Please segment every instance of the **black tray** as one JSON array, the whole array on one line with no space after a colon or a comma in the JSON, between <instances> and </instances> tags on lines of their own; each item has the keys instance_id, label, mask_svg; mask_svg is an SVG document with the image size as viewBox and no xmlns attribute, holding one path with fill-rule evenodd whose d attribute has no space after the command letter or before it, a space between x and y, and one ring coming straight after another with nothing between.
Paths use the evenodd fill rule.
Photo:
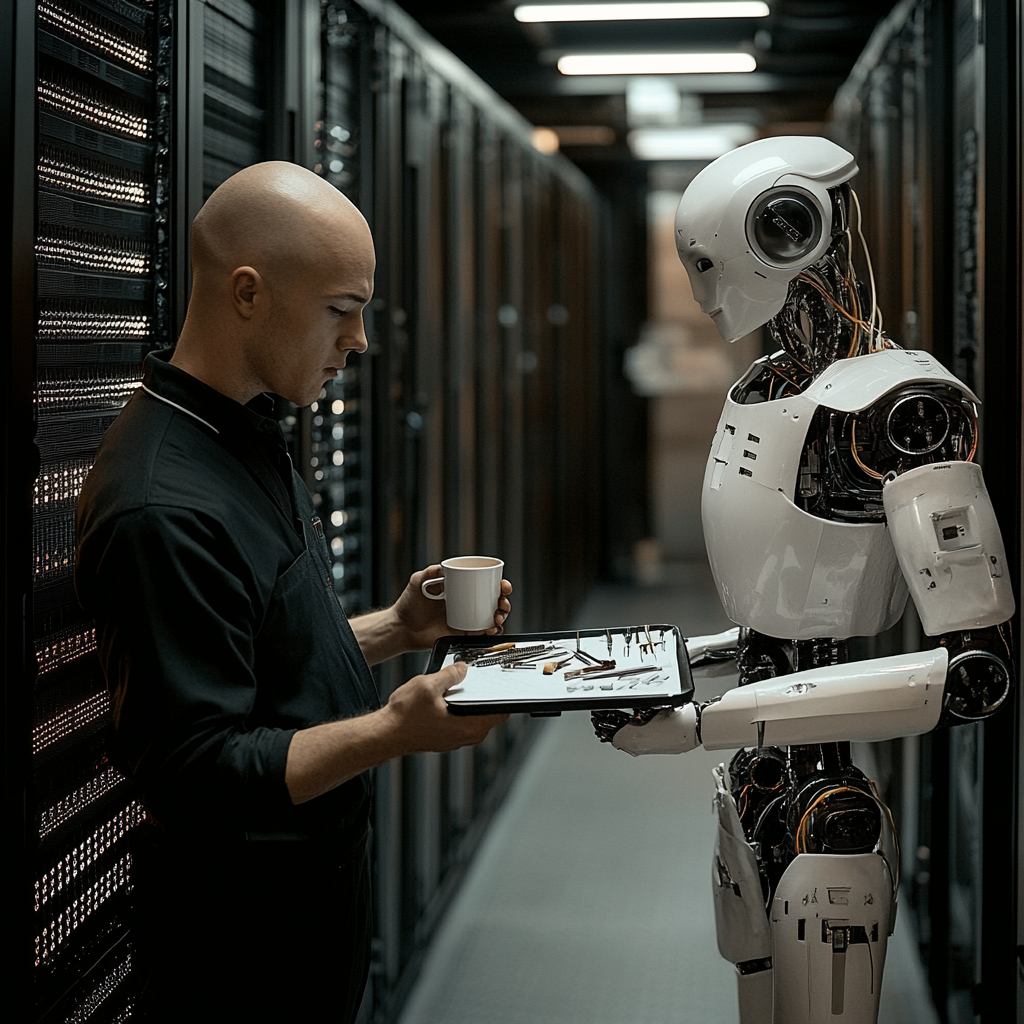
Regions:
<instances>
[{"instance_id":1,"label":"black tray","mask_svg":"<svg viewBox=\"0 0 1024 1024\"><path fill-rule=\"evenodd\" d=\"M555 694L559 682L567 686L563 673L584 667L578 658L554 674L544 677L541 665L530 671L518 669L504 672L498 667L489 667L486 680L473 674L486 670L471 664L463 687L486 684L490 697L479 700L461 696L458 690L445 699L450 711L462 715L527 712L535 716L557 715L564 711L683 705L691 701L694 690L684 640L678 627L666 624L492 636L445 636L436 640L425 671L435 672L453 661L458 651L514 643L520 646L553 643L568 654L576 649L578 637L583 650L602 660L607 659L607 635L611 634L616 670L647 665L652 673L656 666L669 676L668 685L656 684L658 692L644 692L630 685L630 679L644 679L646 674L596 679L597 671L569 682L578 687L575 691ZM639 654L639 640L645 643L648 630L655 644L653 653ZM531 681L543 687L549 695L533 698L529 693ZM626 633L633 633L629 658L624 655ZM609 683L619 688L610 691L600 687Z\"/></svg>"}]
</instances>

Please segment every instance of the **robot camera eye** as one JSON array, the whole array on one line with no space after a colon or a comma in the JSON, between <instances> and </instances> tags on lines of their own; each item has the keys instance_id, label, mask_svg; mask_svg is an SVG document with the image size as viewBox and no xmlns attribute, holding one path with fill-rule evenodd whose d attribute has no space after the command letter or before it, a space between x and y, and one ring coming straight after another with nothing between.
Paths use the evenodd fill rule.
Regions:
<instances>
[{"instance_id":1,"label":"robot camera eye","mask_svg":"<svg viewBox=\"0 0 1024 1024\"><path fill-rule=\"evenodd\" d=\"M766 194L759 198L751 209L748 225L748 235L758 251L772 263L789 264L801 259L814 250L821 240L823 227L821 213L811 197L795 190L785 190Z\"/></svg>"},{"instance_id":2,"label":"robot camera eye","mask_svg":"<svg viewBox=\"0 0 1024 1024\"><path fill-rule=\"evenodd\" d=\"M697 270L701 273L703 273L713 268L714 264L711 259L704 257L697 260L696 265Z\"/></svg>"}]
</instances>

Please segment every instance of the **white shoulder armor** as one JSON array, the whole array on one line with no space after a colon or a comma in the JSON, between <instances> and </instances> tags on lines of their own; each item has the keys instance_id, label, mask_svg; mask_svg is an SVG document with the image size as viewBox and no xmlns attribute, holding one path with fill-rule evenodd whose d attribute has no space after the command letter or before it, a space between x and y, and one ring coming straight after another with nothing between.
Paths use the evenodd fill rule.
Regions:
<instances>
[{"instance_id":1,"label":"white shoulder armor","mask_svg":"<svg viewBox=\"0 0 1024 1024\"><path fill-rule=\"evenodd\" d=\"M967 630L999 624L1011 618L1016 609L1002 539L980 466L972 462L955 462L923 465L884 483L883 499L894 544L926 634L932 636L956 630Z\"/></svg>"},{"instance_id":2,"label":"white shoulder armor","mask_svg":"<svg viewBox=\"0 0 1024 1024\"><path fill-rule=\"evenodd\" d=\"M928 352L898 349L888 349L882 351L835 362L825 369L805 391L804 395L815 402L815 407L820 405L845 412L857 412L865 409L896 388L919 383L941 383L957 388L974 402L979 402L977 396L951 373Z\"/></svg>"}]
</instances>

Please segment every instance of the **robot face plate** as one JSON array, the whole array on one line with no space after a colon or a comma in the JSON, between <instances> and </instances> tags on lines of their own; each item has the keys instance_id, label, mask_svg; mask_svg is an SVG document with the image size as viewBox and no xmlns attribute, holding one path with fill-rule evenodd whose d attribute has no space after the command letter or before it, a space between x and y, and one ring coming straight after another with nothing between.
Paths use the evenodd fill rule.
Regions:
<instances>
[{"instance_id":1,"label":"robot face plate","mask_svg":"<svg viewBox=\"0 0 1024 1024\"><path fill-rule=\"evenodd\" d=\"M770 320L783 307L792 278L822 257L831 243L832 211L828 189L850 179L858 170L853 156L826 139L807 137L780 137L753 142L727 154L707 166L694 178L681 200L676 219L676 244L695 296L727 341L734 341Z\"/></svg>"}]
</instances>

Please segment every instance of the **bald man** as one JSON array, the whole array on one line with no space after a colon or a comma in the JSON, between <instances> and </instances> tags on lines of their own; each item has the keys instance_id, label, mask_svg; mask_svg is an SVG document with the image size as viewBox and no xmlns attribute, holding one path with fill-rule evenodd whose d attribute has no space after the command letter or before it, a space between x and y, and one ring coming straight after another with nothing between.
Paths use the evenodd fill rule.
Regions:
<instances>
[{"instance_id":1,"label":"bald man","mask_svg":"<svg viewBox=\"0 0 1024 1024\"><path fill-rule=\"evenodd\" d=\"M192 231L193 293L176 349L147 357L142 385L107 432L78 504L76 585L84 608L93 615L116 722L116 755L141 792L148 820L132 841L136 947L147 982L139 1008L150 1021L353 1021L369 965L367 842L370 794L366 770L405 753L448 750L479 742L503 716L459 717L448 713L442 694L465 675L462 665L408 680L381 707L368 666L406 651L427 649L446 629L443 604L423 598L419 585L440 566L416 572L394 606L348 620L334 596L322 528L308 493L291 467L269 395L308 406L352 354L366 351L362 314L373 289L374 251L368 225L350 202L316 175L290 164L271 162L243 170L218 187L197 216ZM491 632L499 632L509 610L505 580Z\"/></svg>"}]
</instances>

